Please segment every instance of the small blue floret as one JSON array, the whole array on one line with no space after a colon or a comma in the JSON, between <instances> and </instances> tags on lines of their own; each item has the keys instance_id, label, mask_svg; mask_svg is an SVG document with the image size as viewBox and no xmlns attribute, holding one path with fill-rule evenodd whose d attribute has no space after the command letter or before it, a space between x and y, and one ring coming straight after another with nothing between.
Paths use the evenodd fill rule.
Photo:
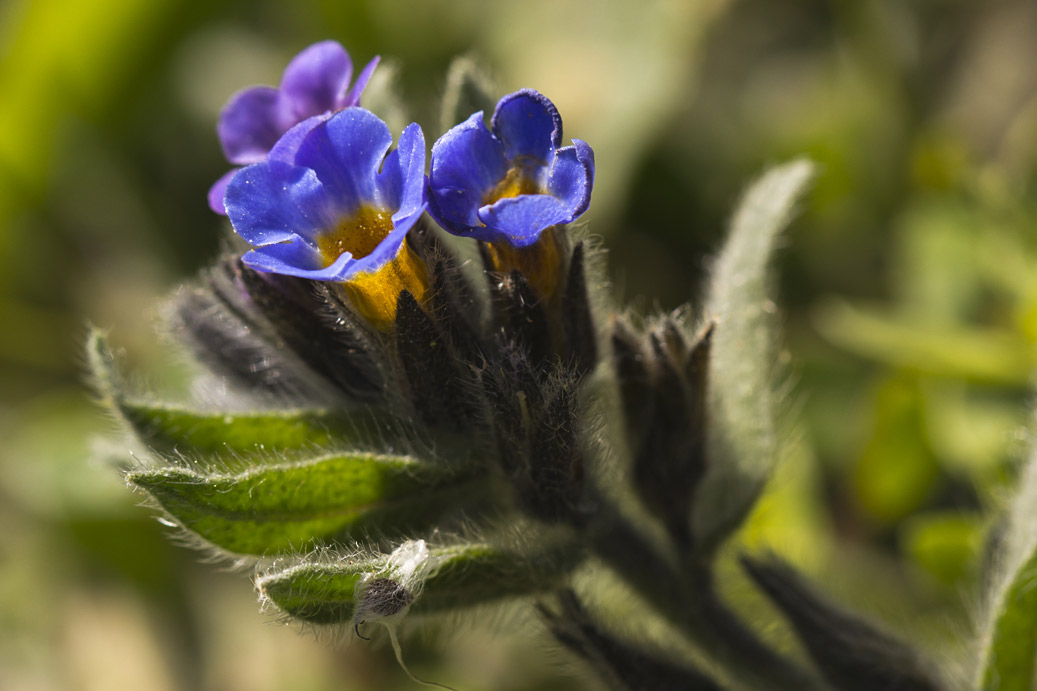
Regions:
<instances>
[{"instance_id":1,"label":"small blue floret","mask_svg":"<svg viewBox=\"0 0 1037 691\"><path fill-rule=\"evenodd\" d=\"M589 204L594 175L594 157L591 146L575 138L570 146L560 148L563 122L552 102L536 91L524 89L504 97L498 103L491 122L492 131L485 126L482 112L478 112L443 135L433 146L429 190L429 212L442 227L452 233L489 242L505 242L520 248L533 244L543 230L551 226L571 222L585 212Z\"/></svg>"},{"instance_id":2,"label":"small blue floret","mask_svg":"<svg viewBox=\"0 0 1037 691\"><path fill-rule=\"evenodd\" d=\"M413 123L402 132L397 149L385 155L393 141L387 125L371 112L353 106L315 123L304 121L284 135L263 161L238 170L228 184L225 196L226 209L235 231L254 248L243 256L243 262L255 270L291 275L315 280L346 281L357 274L374 272L397 256L407 233L425 211L424 191L425 143L420 127Z\"/></svg>"}]
</instances>

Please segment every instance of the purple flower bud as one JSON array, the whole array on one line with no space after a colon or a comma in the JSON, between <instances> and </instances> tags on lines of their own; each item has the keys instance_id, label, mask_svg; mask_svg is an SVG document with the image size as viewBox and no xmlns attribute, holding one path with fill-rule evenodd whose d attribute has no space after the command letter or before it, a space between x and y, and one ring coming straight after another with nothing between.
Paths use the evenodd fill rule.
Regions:
<instances>
[{"instance_id":1,"label":"purple flower bud","mask_svg":"<svg viewBox=\"0 0 1037 691\"><path fill-rule=\"evenodd\" d=\"M261 162L285 133L300 123L309 120L312 127L335 112L359 104L360 97L379 61L377 56L367 64L350 87L354 67L349 55L338 42L325 41L310 46L298 54L285 69L279 88L260 86L245 89L234 95L222 111L217 129L223 151L228 161L239 166ZM235 169L222 176L211 188L208 197L210 207L217 213L225 214L224 194Z\"/></svg>"}]
</instances>

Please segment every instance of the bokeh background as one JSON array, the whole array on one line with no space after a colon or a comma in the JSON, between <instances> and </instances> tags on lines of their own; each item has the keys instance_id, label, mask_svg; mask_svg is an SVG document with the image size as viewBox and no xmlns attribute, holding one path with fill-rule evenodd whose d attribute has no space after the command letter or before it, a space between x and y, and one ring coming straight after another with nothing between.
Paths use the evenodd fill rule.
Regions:
<instances>
[{"instance_id":1,"label":"bokeh background","mask_svg":"<svg viewBox=\"0 0 1037 691\"><path fill-rule=\"evenodd\" d=\"M5 0L0 15L0 689L413 689L384 650L327 645L259 613L246 575L199 563L199 554L172 544L167 532L124 486L109 461L120 449L96 440L113 426L91 406L79 350L88 322L104 326L150 386L175 385L175 358L157 335L155 303L214 257L228 229L205 206L205 190L225 169L213 129L220 106L246 84L275 84L287 59L317 39L338 38L359 63L383 55L379 102L395 130L417 119L431 141L441 133L438 105L450 59L467 52L486 62L504 93L529 85L552 97L565 119L566 134L590 141L597 153L598 179L587 225L607 243L613 293L643 312L668 311L701 294L706 268L741 189L768 165L805 153L819 164L819 175L777 261L788 378L786 461L741 539L750 548L771 547L822 580L830 593L943 651L966 637L981 578L984 540L1025 449L1037 337L1037 6L1029 0L652 0L487 2L483 0L332 0L286 3L270 0ZM406 650L417 673L464 688L521 689L571 688L574 671L546 662L522 618L510 617L455 637L437 629Z\"/></svg>"}]
</instances>

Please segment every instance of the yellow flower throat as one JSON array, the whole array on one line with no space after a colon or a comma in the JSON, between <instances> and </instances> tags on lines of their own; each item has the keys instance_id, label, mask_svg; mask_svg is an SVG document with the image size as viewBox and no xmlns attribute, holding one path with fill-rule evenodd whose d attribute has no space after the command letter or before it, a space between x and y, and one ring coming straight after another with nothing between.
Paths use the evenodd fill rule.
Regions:
<instances>
[{"instance_id":1,"label":"yellow flower throat","mask_svg":"<svg viewBox=\"0 0 1037 691\"><path fill-rule=\"evenodd\" d=\"M378 328L385 330L391 329L395 319L398 297L403 290L409 291L420 304L424 302L430 283L425 265L404 240L396 255L379 269L355 274L341 284L356 310ZM343 221L332 231L317 238L318 249L327 266L344 254L349 251L356 260L369 256L394 228L390 213L372 206L362 206L351 216Z\"/></svg>"},{"instance_id":2,"label":"yellow flower throat","mask_svg":"<svg viewBox=\"0 0 1037 691\"><path fill-rule=\"evenodd\" d=\"M346 219L333 231L322 235L317 240L318 248L326 265L330 265L344 253L349 251L355 259L364 258L373 252L378 245L394 228L390 213L372 206L361 206L352 216Z\"/></svg>"},{"instance_id":3,"label":"yellow flower throat","mask_svg":"<svg viewBox=\"0 0 1037 691\"><path fill-rule=\"evenodd\" d=\"M528 173L540 165L536 162L519 159L508 171L505 177L488 193L483 201L484 206L505 198L511 198L526 194L538 194L542 192L540 185L533 176Z\"/></svg>"}]
</instances>

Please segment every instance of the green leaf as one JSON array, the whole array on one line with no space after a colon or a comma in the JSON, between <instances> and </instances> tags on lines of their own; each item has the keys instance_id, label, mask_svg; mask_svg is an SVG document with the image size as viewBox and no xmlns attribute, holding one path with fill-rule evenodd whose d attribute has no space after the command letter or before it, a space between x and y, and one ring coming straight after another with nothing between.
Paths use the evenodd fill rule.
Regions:
<instances>
[{"instance_id":1,"label":"green leaf","mask_svg":"<svg viewBox=\"0 0 1037 691\"><path fill-rule=\"evenodd\" d=\"M112 402L118 395L120 384L114 364L114 360L104 332L90 325L87 338L84 346L89 370L92 377L92 384L95 392L104 404L111 407Z\"/></svg>"},{"instance_id":2,"label":"green leaf","mask_svg":"<svg viewBox=\"0 0 1037 691\"><path fill-rule=\"evenodd\" d=\"M396 438L400 435L399 425L386 415L370 410L336 411L316 409L261 410L238 412L192 410L182 406L138 400L124 392L112 354L101 331L93 330L88 337L87 354L94 380L94 385L103 405L123 419L140 441L150 449L169 458L244 467L250 462L284 461L287 451L293 456L346 449L374 439Z\"/></svg>"},{"instance_id":3,"label":"green leaf","mask_svg":"<svg viewBox=\"0 0 1037 691\"><path fill-rule=\"evenodd\" d=\"M726 243L715 264L703 318L717 320L708 375L711 422L709 442L710 464L696 494L692 520L696 535L705 549L712 549L741 522L755 501L773 467L776 458L774 371L776 333L773 324L774 305L769 299L769 263L778 237L790 217L794 205L812 177L813 167L808 161L798 160L770 170L747 191L734 216Z\"/></svg>"},{"instance_id":4,"label":"green leaf","mask_svg":"<svg viewBox=\"0 0 1037 691\"><path fill-rule=\"evenodd\" d=\"M538 555L528 556L485 544L465 545L430 549L427 566L422 567L419 582L406 582L412 590L420 592L410 611L419 614L440 613L510 597L532 594L557 587L564 576L578 563L581 551L567 544L565 549L554 547ZM357 584L369 577L394 577L389 556L362 560L347 558L332 562L304 562L276 572L262 575L256 580L261 597L292 617L318 624L331 624L349 621L354 615Z\"/></svg>"},{"instance_id":5,"label":"green leaf","mask_svg":"<svg viewBox=\"0 0 1037 691\"><path fill-rule=\"evenodd\" d=\"M1029 558L1013 575L1007 587L1001 595L989 645L985 650L985 665L981 682L983 691L1032 691L1037 681L1035 673L1035 657L1037 653L1037 552L1033 552Z\"/></svg>"},{"instance_id":6,"label":"green leaf","mask_svg":"<svg viewBox=\"0 0 1037 691\"><path fill-rule=\"evenodd\" d=\"M496 104L495 89L491 78L486 70L472 56L459 56L452 61L447 74L446 85L441 105L440 118L440 131L445 132L454 126L462 122L476 112L481 111L487 116L493 113Z\"/></svg>"},{"instance_id":7,"label":"green leaf","mask_svg":"<svg viewBox=\"0 0 1037 691\"><path fill-rule=\"evenodd\" d=\"M317 624L330 624L348 621L352 618L355 607L355 597L356 587L367 574L377 572L383 568L384 562L367 561L350 564L303 564L269 575L262 575L257 580L257 587L262 601L272 602L281 610L295 618Z\"/></svg>"},{"instance_id":8,"label":"green leaf","mask_svg":"<svg viewBox=\"0 0 1037 691\"><path fill-rule=\"evenodd\" d=\"M161 454L174 457L203 458L228 462L241 459L245 455L270 458L273 452L283 457L283 452L341 448L385 434L391 428L385 419L371 413L354 412L347 414L319 409L279 410L248 412L202 412L165 404L151 404L140 401L120 400L116 402L119 411L144 444Z\"/></svg>"},{"instance_id":9,"label":"green leaf","mask_svg":"<svg viewBox=\"0 0 1037 691\"><path fill-rule=\"evenodd\" d=\"M264 466L238 473L223 474L178 467L146 468L127 472L128 481L149 493L180 525L214 545L232 553L258 555L310 549L314 543L333 540L358 540L372 532L392 536L395 532L426 527L434 523L444 513L482 495L482 476L474 469L427 463L408 457L365 454L341 454L298 463Z\"/></svg>"},{"instance_id":10,"label":"green leaf","mask_svg":"<svg viewBox=\"0 0 1037 691\"><path fill-rule=\"evenodd\" d=\"M981 668L976 676L977 684L985 691L1030 691L1037 686L1037 449L1033 449L1029 463L1022 473L1019 490L1007 514L996 561L1000 569L990 580L992 586L987 605L986 621L980 632Z\"/></svg>"}]
</instances>

